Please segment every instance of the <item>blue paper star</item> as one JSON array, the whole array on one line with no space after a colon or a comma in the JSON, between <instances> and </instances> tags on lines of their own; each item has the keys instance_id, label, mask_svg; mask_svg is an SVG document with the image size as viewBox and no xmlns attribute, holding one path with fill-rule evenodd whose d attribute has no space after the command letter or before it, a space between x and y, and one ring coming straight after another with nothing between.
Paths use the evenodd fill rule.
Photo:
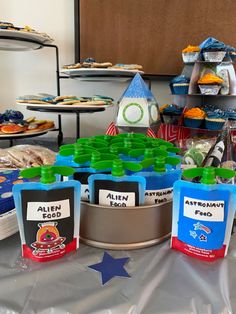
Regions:
<instances>
[{"instance_id":1,"label":"blue paper star","mask_svg":"<svg viewBox=\"0 0 236 314\"><path fill-rule=\"evenodd\" d=\"M126 271L124 268L124 264L130 259L128 257L124 258L114 258L106 252L104 252L103 258L101 262L90 266L87 266L90 268L101 273L102 285L103 285L116 276L119 277L130 277L130 276Z\"/></svg>"}]
</instances>

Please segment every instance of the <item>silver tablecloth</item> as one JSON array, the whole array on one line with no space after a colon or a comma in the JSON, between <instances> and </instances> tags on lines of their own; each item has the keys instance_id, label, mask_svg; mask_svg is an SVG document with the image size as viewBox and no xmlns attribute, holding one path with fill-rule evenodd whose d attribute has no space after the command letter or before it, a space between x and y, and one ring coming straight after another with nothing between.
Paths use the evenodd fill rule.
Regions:
<instances>
[{"instance_id":1,"label":"silver tablecloth","mask_svg":"<svg viewBox=\"0 0 236 314\"><path fill-rule=\"evenodd\" d=\"M228 256L223 260L212 263L201 262L169 248L169 241L149 248L132 251L108 251L114 258L131 257L125 268L132 278L114 278L104 286L101 286L100 273L91 270L86 266L101 262L104 250L81 245L78 251L59 260L41 264L22 259L20 255L20 243L18 233L12 237L0 242L0 313L52 313L60 314L64 313L129 314L145 313L149 314L166 313L179 313L184 314L196 313L200 314L211 313L236 313L236 235L233 235Z\"/></svg>"}]
</instances>

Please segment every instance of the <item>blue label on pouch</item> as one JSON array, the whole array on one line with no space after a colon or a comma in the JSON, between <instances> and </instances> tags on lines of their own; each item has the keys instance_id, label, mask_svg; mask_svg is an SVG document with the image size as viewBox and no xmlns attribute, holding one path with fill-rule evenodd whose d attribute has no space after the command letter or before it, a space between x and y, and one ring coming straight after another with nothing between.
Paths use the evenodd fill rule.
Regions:
<instances>
[{"instance_id":1,"label":"blue label on pouch","mask_svg":"<svg viewBox=\"0 0 236 314\"><path fill-rule=\"evenodd\" d=\"M230 195L229 191L223 191L217 190L209 191L198 190L191 188L186 188L180 195L180 204L178 228L178 239L181 241L193 246L209 250L222 248L225 236L226 224L228 212L229 199Z\"/></svg>"}]
</instances>

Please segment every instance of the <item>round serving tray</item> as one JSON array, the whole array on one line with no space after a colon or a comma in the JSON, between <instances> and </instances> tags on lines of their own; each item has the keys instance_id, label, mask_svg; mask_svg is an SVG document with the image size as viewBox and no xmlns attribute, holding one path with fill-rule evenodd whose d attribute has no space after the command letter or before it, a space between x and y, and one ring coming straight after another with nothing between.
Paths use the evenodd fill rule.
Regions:
<instances>
[{"instance_id":1,"label":"round serving tray","mask_svg":"<svg viewBox=\"0 0 236 314\"><path fill-rule=\"evenodd\" d=\"M171 201L161 205L157 205L121 208L115 207L109 207L92 204L81 201L80 240L85 244L100 248L116 250L128 250L144 248L160 243L169 238L171 233L172 215L172 201Z\"/></svg>"}]
</instances>

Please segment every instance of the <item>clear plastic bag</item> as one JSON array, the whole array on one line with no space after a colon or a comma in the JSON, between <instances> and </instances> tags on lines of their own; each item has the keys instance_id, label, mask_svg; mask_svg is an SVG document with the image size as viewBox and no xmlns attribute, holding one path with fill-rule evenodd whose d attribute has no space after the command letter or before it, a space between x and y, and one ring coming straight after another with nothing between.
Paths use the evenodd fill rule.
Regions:
<instances>
[{"instance_id":1,"label":"clear plastic bag","mask_svg":"<svg viewBox=\"0 0 236 314\"><path fill-rule=\"evenodd\" d=\"M50 165L54 164L55 160L55 153L49 149L41 146L29 145L19 145L4 149L0 149L0 168L11 168L16 169L34 167L44 165Z\"/></svg>"}]
</instances>

